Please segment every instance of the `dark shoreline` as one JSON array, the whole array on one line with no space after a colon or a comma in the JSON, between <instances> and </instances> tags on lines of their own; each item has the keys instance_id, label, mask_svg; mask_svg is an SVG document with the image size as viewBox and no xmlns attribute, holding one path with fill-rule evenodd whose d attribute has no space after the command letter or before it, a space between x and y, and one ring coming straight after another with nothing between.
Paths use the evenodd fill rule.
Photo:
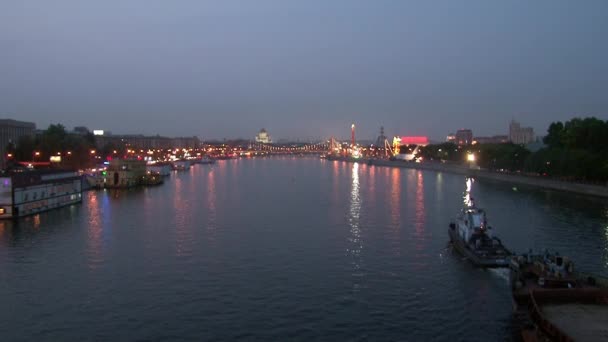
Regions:
<instances>
[{"instance_id":1,"label":"dark shoreline","mask_svg":"<svg viewBox=\"0 0 608 342\"><path fill-rule=\"evenodd\" d=\"M608 198L608 186L604 186L569 182L539 177L496 172L471 168L465 166L436 162L427 162L419 163L399 161L393 161L378 159L357 159L341 157L327 160L354 162L376 166L407 168L412 169L425 170L458 174L481 179L509 183L515 185L521 185L553 190L571 192L577 194Z\"/></svg>"}]
</instances>

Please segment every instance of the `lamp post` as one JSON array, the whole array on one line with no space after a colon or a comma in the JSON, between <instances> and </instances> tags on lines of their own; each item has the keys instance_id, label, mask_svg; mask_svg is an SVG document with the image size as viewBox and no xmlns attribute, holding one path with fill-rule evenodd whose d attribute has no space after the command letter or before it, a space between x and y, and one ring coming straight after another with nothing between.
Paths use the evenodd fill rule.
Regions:
<instances>
[{"instance_id":1,"label":"lamp post","mask_svg":"<svg viewBox=\"0 0 608 342\"><path fill-rule=\"evenodd\" d=\"M476 168L476 157L474 153L470 152L468 153L467 154L467 162L469 163L469 167L472 168Z\"/></svg>"}]
</instances>

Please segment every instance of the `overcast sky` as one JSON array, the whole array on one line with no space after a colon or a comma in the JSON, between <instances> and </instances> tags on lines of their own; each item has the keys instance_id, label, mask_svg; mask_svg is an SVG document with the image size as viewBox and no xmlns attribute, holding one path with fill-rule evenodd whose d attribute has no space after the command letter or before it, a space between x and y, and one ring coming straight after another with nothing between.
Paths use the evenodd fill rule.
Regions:
<instances>
[{"instance_id":1,"label":"overcast sky","mask_svg":"<svg viewBox=\"0 0 608 342\"><path fill-rule=\"evenodd\" d=\"M1 0L0 5L0 116L36 122L40 128L56 121L70 127L78 125L124 133L200 136L204 138L253 137L263 126L276 138L348 136L351 122L357 123L359 138L374 138L383 124L388 135L427 135L437 140L461 127L471 128L477 136L506 133L509 121L514 118L543 134L551 121L591 115L608 120L608 1L453 0L391 1L324 0L170 1Z\"/></svg>"}]
</instances>

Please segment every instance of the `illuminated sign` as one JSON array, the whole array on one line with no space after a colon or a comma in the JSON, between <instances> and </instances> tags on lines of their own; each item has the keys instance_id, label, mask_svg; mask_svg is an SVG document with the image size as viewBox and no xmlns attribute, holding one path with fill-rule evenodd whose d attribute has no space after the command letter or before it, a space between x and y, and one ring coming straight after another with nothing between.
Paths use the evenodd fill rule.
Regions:
<instances>
[{"instance_id":1,"label":"illuminated sign","mask_svg":"<svg viewBox=\"0 0 608 342\"><path fill-rule=\"evenodd\" d=\"M60 163L61 161L61 156L51 156L50 158L50 162L55 163Z\"/></svg>"},{"instance_id":2,"label":"illuminated sign","mask_svg":"<svg viewBox=\"0 0 608 342\"><path fill-rule=\"evenodd\" d=\"M401 145L414 145L412 144L418 145L425 146L429 144L429 142L428 137L424 136L401 136L400 141Z\"/></svg>"},{"instance_id":3,"label":"illuminated sign","mask_svg":"<svg viewBox=\"0 0 608 342\"><path fill-rule=\"evenodd\" d=\"M101 136L104 135L104 130L93 130L93 134L97 136Z\"/></svg>"}]
</instances>

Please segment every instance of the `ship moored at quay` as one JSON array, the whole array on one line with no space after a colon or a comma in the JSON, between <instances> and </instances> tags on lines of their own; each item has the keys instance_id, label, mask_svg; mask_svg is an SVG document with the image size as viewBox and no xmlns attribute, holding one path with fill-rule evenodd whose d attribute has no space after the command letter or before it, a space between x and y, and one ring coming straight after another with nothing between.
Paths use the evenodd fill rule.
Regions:
<instances>
[{"instance_id":1,"label":"ship moored at quay","mask_svg":"<svg viewBox=\"0 0 608 342\"><path fill-rule=\"evenodd\" d=\"M514 321L516 329L520 330L522 339L527 342L540 341L608 341L608 279L580 272L575 269L573 261L564 256L546 251L543 253L535 254L530 251L525 254L513 257L510 262L510 284L512 295L514 311Z\"/></svg>"},{"instance_id":2,"label":"ship moored at quay","mask_svg":"<svg viewBox=\"0 0 608 342\"><path fill-rule=\"evenodd\" d=\"M530 250L527 254L515 255L502 245L501 241L492 235L492 230L487 223L485 211L476 207L471 196L472 179L468 177L464 194L464 207L449 228L448 233L453 248L478 267L489 268L504 267L509 269L509 280L513 305L513 329L525 342L542 341L608 341L608 285L608 279L576 271L572 260L557 253L547 252L535 254Z\"/></svg>"},{"instance_id":3,"label":"ship moored at quay","mask_svg":"<svg viewBox=\"0 0 608 342\"><path fill-rule=\"evenodd\" d=\"M82 177L78 172L61 170L47 169L49 170L25 170L5 172L0 178L0 219L12 219L35 214L49 210L67 206L73 204L78 203L82 201Z\"/></svg>"}]
</instances>

